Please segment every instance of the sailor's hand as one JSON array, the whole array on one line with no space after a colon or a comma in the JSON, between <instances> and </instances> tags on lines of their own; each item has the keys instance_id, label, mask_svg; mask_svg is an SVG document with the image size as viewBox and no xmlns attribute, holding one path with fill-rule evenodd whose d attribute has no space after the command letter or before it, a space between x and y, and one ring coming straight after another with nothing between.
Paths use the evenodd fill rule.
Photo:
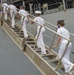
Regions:
<instances>
[{"instance_id":1,"label":"sailor's hand","mask_svg":"<svg viewBox=\"0 0 74 75\"><path fill-rule=\"evenodd\" d=\"M54 45L56 46L53 46L53 50L54 49L58 46Z\"/></svg>"}]
</instances>

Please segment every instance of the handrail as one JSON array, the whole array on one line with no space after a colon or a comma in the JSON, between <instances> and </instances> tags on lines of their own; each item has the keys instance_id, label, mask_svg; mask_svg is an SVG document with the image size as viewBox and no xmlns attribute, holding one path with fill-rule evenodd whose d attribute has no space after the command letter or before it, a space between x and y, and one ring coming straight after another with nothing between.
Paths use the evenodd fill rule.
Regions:
<instances>
[{"instance_id":1,"label":"handrail","mask_svg":"<svg viewBox=\"0 0 74 75\"><path fill-rule=\"evenodd\" d=\"M58 35L67 40L68 40L68 42L65 49L63 54L61 58L59 59L59 63L57 64L56 69L56 71L58 67L60 63L60 62L62 59L65 53L68 46L71 41L71 40L66 38L61 35L60 35L55 31L45 26L43 26L39 24L41 27L40 28L37 38L36 43L37 41L42 27L44 27L48 30L54 33L54 34ZM28 19L32 21L34 20L29 17ZM47 23L53 26L54 26L54 25L45 21ZM38 24L37 22L34 23ZM19 12L17 11L16 11L17 13ZM22 29L21 26L20 29ZM55 27L57 28L56 25ZM10 10L12 10L11 8ZM31 15L30 13L29 15ZM14 11L14 10L13 9L13 11ZM24 15L23 14L23 16L24 16ZM32 16L33 16L33 15L32 14ZM35 16L34 15L34 17L35 17ZM53 41L54 41L54 40L53 39ZM36 44L35 43L35 45L36 45ZM34 47L35 47L35 46L34 45Z\"/></svg>"},{"instance_id":2,"label":"handrail","mask_svg":"<svg viewBox=\"0 0 74 75\"><path fill-rule=\"evenodd\" d=\"M52 32L56 34L69 41L71 40L69 39L68 39L60 35L56 32L49 28L45 26L44 25L45 28ZM29 19L33 21L30 17ZM35 23L39 24L36 22L35 22Z\"/></svg>"},{"instance_id":3,"label":"handrail","mask_svg":"<svg viewBox=\"0 0 74 75\"><path fill-rule=\"evenodd\" d=\"M44 25L45 28L52 32L56 34L69 41L71 41L71 40L64 37L58 34L56 33L58 32L56 32L45 26ZM57 28L57 26L55 26L55 25L50 23L46 21L45 20L46 23L51 25L52 26L56 27ZM9 9L12 10L17 13L20 13L18 11L14 11L13 9ZM30 15L34 17L36 16L29 14ZM30 17L29 20L32 20L33 21ZM18 7L17 9L19 10ZM22 16L24 16L23 14ZM35 21L35 23L36 23L36 22ZM38 24L38 23L37 22L37 24ZM20 30L21 30L21 29L20 28ZM73 35L73 34L72 33L72 35Z\"/></svg>"},{"instance_id":4,"label":"handrail","mask_svg":"<svg viewBox=\"0 0 74 75\"><path fill-rule=\"evenodd\" d=\"M58 32L56 32L45 26L44 25L45 28L52 32L56 34L69 41L71 40L69 39L68 39L58 34L56 33ZM29 14L30 15L34 17L36 16ZM48 24L53 25L54 27L54 25L50 23ZM29 20L32 20L33 21L30 17ZM48 23L47 21L44 22ZM35 22L35 23L39 24L36 22ZM17 10L16 12L18 13ZM22 16L24 16L23 14ZM12 10L12 9L11 8L11 10ZM18 10L19 10L19 9L18 8ZM14 10L13 9L13 11L14 11ZM56 27L57 26L55 26L55 27Z\"/></svg>"},{"instance_id":5,"label":"handrail","mask_svg":"<svg viewBox=\"0 0 74 75\"><path fill-rule=\"evenodd\" d=\"M67 40L70 41L70 39L68 39L58 34L57 34L58 33L49 28L45 26L44 25L45 28L54 33L58 35ZM55 25L50 23L46 21L45 22L47 23L53 26ZM9 9L12 10L17 13L20 13L18 11L14 11L13 9ZM36 16L29 14L30 15L34 17ZM34 21L30 18L28 18L28 19ZM25 17L25 16L21 14L21 15ZM35 23L39 24L36 22L35 22ZM18 7L17 9L19 10ZM56 25L55 27L57 28ZM42 26L42 25L41 24L41 26Z\"/></svg>"},{"instance_id":6,"label":"handrail","mask_svg":"<svg viewBox=\"0 0 74 75\"><path fill-rule=\"evenodd\" d=\"M57 26L49 22L46 21L44 22L56 28L59 28ZM70 33L70 35L74 37L74 34ZM29 14L34 17L36 16Z\"/></svg>"},{"instance_id":7,"label":"handrail","mask_svg":"<svg viewBox=\"0 0 74 75\"><path fill-rule=\"evenodd\" d=\"M46 21L44 22L56 28L59 28L57 26L53 24ZM70 33L70 35L74 37L74 34ZM35 16L30 14L29 12L29 15L33 16L35 19ZM19 10L18 7L17 9ZM17 13L18 13L18 12L17 11ZM23 16L24 16L24 15L23 14Z\"/></svg>"}]
</instances>

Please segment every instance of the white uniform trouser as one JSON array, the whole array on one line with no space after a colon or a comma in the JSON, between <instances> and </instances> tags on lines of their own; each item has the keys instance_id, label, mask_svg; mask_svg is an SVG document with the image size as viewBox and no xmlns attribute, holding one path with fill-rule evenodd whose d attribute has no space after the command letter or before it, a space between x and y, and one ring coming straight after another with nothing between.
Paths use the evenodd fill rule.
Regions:
<instances>
[{"instance_id":1,"label":"white uniform trouser","mask_svg":"<svg viewBox=\"0 0 74 75\"><path fill-rule=\"evenodd\" d=\"M45 28L43 27L42 26L41 31L38 38L37 42L37 46L41 48L41 52L45 54L46 54L45 45L44 46L43 36L43 32L45 32ZM40 26L38 26L37 30L37 34L36 39L37 37L39 32Z\"/></svg>"},{"instance_id":2,"label":"white uniform trouser","mask_svg":"<svg viewBox=\"0 0 74 75\"><path fill-rule=\"evenodd\" d=\"M7 20L7 11L5 6L3 9L4 17L4 19Z\"/></svg>"},{"instance_id":3,"label":"white uniform trouser","mask_svg":"<svg viewBox=\"0 0 74 75\"><path fill-rule=\"evenodd\" d=\"M11 25L13 29L15 26L15 11L13 14L13 10L10 10L11 21Z\"/></svg>"},{"instance_id":4,"label":"white uniform trouser","mask_svg":"<svg viewBox=\"0 0 74 75\"><path fill-rule=\"evenodd\" d=\"M28 36L26 28L26 23L27 25L28 20L29 19L25 18L22 24L23 24L22 27L25 39L26 38L28 37Z\"/></svg>"},{"instance_id":5,"label":"white uniform trouser","mask_svg":"<svg viewBox=\"0 0 74 75\"><path fill-rule=\"evenodd\" d=\"M62 62L64 66L65 70L65 72L69 72L70 70L69 71L70 68L69 67L74 64L72 62L71 64L69 57L72 45L72 43L69 43L69 44L65 53L64 57L62 58ZM60 47L58 54L58 55L60 59L66 47L67 41L65 40L66 41L62 41Z\"/></svg>"}]
</instances>

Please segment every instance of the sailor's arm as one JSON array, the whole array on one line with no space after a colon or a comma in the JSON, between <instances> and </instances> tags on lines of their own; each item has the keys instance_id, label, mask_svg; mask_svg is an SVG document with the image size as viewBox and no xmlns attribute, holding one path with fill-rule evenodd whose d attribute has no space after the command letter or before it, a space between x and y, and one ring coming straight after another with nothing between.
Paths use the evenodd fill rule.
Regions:
<instances>
[{"instance_id":1,"label":"sailor's arm","mask_svg":"<svg viewBox=\"0 0 74 75\"><path fill-rule=\"evenodd\" d=\"M58 35L58 39L56 43L53 47L54 48L56 48L60 42L61 38L62 37Z\"/></svg>"},{"instance_id":2,"label":"sailor's arm","mask_svg":"<svg viewBox=\"0 0 74 75\"><path fill-rule=\"evenodd\" d=\"M20 19L21 17L21 16L18 12L16 15L17 19Z\"/></svg>"},{"instance_id":3,"label":"sailor's arm","mask_svg":"<svg viewBox=\"0 0 74 75\"><path fill-rule=\"evenodd\" d=\"M32 26L33 23L34 24L35 21L30 18L29 19L29 20Z\"/></svg>"}]
</instances>

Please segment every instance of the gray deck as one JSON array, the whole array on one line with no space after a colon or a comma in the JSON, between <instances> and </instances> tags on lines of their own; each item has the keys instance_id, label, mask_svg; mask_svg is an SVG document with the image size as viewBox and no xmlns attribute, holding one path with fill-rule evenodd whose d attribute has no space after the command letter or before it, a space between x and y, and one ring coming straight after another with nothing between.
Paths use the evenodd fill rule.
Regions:
<instances>
[{"instance_id":1,"label":"gray deck","mask_svg":"<svg viewBox=\"0 0 74 75\"><path fill-rule=\"evenodd\" d=\"M37 69L31 62L24 54L16 45L10 38L2 28L0 26L0 75L42 75Z\"/></svg>"}]
</instances>

